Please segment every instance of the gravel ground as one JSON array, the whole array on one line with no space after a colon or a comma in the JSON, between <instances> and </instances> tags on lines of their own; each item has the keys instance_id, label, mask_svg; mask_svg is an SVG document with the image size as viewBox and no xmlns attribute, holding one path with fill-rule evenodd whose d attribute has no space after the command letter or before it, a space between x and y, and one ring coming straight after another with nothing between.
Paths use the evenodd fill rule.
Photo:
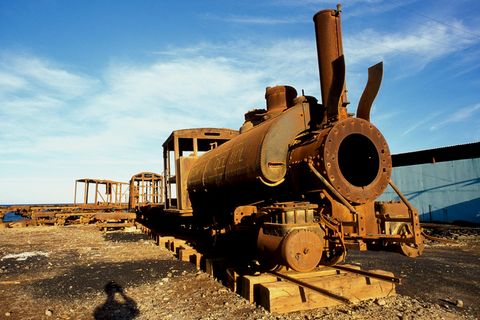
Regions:
<instances>
[{"instance_id":1,"label":"gravel ground","mask_svg":"<svg viewBox=\"0 0 480 320\"><path fill-rule=\"evenodd\" d=\"M391 271L402 279L402 285L397 286L397 293L404 296L435 304L447 310L454 310L465 315L470 315L476 318L480 317L480 307L478 303L480 298L480 271L478 267L480 262L480 256L478 249L473 253L470 245L436 244L428 244L423 255L415 259L411 259L401 255L391 252L351 252L347 258L347 262L359 264L365 269L377 268Z\"/></svg>"},{"instance_id":2,"label":"gravel ground","mask_svg":"<svg viewBox=\"0 0 480 320\"><path fill-rule=\"evenodd\" d=\"M363 302L357 305L320 309L283 315L272 315L260 307L256 307L223 286L205 273L195 270L192 265L176 260L169 251L160 248L142 234L131 232L102 233L93 226L69 226L65 227L37 227L0 230L0 319L255 319L403 319L477 319L479 314L468 299L459 299L465 294L460 287L453 286L444 300L424 294L429 289L422 285L417 288L412 276L416 271L416 265L404 261L402 277L413 280L396 290L402 294L394 297ZM464 240L462 247L433 244L427 247L425 256L446 259L456 256L459 251L471 253L477 267L480 255L477 249L478 238ZM465 275L458 272L456 263L451 263L449 276L470 284L474 292L472 301L478 301L479 293L478 271L467 269L473 273L473 280L465 279ZM368 255L354 255L349 258L368 267L377 251ZM424 280L440 287L437 277ZM457 299L464 303L464 307L456 307ZM420 273L425 278L428 273ZM377 269L382 265L374 264Z\"/></svg>"}]
</instances>

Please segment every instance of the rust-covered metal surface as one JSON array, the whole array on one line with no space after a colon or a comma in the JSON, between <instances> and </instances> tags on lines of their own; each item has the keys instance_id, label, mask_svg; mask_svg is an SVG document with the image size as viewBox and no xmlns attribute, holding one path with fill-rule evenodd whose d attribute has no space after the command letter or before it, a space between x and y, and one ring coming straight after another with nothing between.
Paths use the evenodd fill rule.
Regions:
<instances>
[{"instance_id":1,"label":"rust-covered metal surface","mask_svg":"<svg viewBox=\"0 0 480 320\"><path fill-rule=\"evenodd\" d=\"M271 121L265 121L244 132L236 138L220 146L214 152L210 152L201 157L194 166L189 177L188 187L193 193L203 189L233 187L241 184L246 184L262 183L269 186L273 186L283 182L287 171L287 157L289 149L285 141L292 141L298 134L307 129L305 121L306 113L301 103L287 109L285 105L281 116L272 117ZM265 117L271 116L268 108Z\"/></svg>"},{"instance_id":2,"label":"rust-covered metal surface","mask_svg":"<svg viewBox=\"0 0 480 320\"><path fill-rule=\"evenodd\" d=\"M83 178L75 181L74 202L75 206L81 206L87 208L92 208L96 209L105 208L128 208L129 184L126 182L122 182L103 179ZM83 202L77 202L77 195L82 196ZM79 190L78 186L83 184L82 190ZM81 194L83 190L83 196Z\"/></svg>"},{"instance_id":3,"label":"rust-covered metal surface","mask_svg":"<svg viewBox=\"0 0 480 320\"><path fill-rule=\"evenodd\" d=\"M286 85L267 87L265 95L266 109L253 109L245 114L245 121L239 130L201 155L193 140L181 141L180 132L174 132L164 145L167 191L167 208L191 212L204 229L211 229L212 234L224 234L236 231L246 243L250 241L247 234L256 234L256 248L259 260L271 269L281 264L298 271L309 271L319 264L332 265L343 261L348 248L367 250L372 247L388 250L395 249L410 257L418 256L423 250L423 240L416 210L395 186L391 179L392 161L387 141L370 120L370 112L375 98L379 91L383 73L383 64L379 63L368 69L368 80L359 102L356 116L347 112L348 103L341 27L341 8L322 10L313 17L314 22L320 75L321 103L314 97L299 95L294 88ZM390 184L402 201L389 203L375 201ZM171 184L176 184L177 199L171 198ZM175 166L175 177L170 174L172 162ZM187 149L194 152L188 156L181 153ZM187 136L200 133L186 130ZM174 154L174 161L169 160L171 150Z\"/></svg>"},{"instance_id":4,"label":"rust-covered metal surface","mask_svg":"<svg viewBox=\"0 0 480 320\"><path fill-rule=\"evenodd\" d=\"M95 224L102 228L120 228L133 226L136 218L136 214L132 212L127 212L129 201L129 183L103 179L82 178L75 181L74 200L72 204L54 205L28 205L8 206L0 208L0 212L15 212L24 218L19 225L23 226L48 225ZM150 173L142 173L133 177L138 180L160 178L159 181L162 182L162 177L158 175ZM77 198L81 198L82 202L77 202ZM2 220L2 214L0 214L0 223Z\"/></svg>"},{"instance_id":5,"label":"rust-covered metal surface","mask_svg":"<svg viewBox=\"0 0 480 320\"><path fill-rule=\"evenodd\" d=\"M143 172L136 174L130 179L129 192L129 210L137 209L144 206L158 206L163 205L164 187L163 181L164 177L159 174L151 172Z\"/></svg>"},{"instance_id":6,"label":"rust-covered metal surface","mask_svg":"<svg viewBox=\"0 0 480 320\"><path fill-rule=\"evenodd\" d=\"M374 200L380 196L386 188L390 179L392 164L388 146L383 136L378 129L369 122L359 118L350 118L338 121L331 126L320 131L311 143L304 143L300 142L291 146L290 161L294 183L297 190L308 189L315 190L321 187L322 183L318 178L310 174L310 169L304 165L309 160L315 167L346 200L356 204L362 204Z\"/></svg>"},{"instance_id":7,"label":"rust-covered metal surface","mask_svg":"<svg viewBox=\"0 0 480 320\"><path fill-rule=\"evenodd\" d=\"M323 10L315 14L313 18L315 26L315 30L317 47L317 51L320 79L320 84L323 106L326 110L323 121L328 120L343 119L347 118L347 114L346 107L348 103L347 99L345 79L345 62L343 54L342 34L340 14L340 10Z\"/></svg>"},{"instance_id":8,"label":"rust-covered metal surface","mask_svg":"<svg viewBox=\"0 0 480 320\"><path fill-rule=\"evenodd\" d=\"M204 153L217 148L239 134L237 130L221 128L195 128L193 129L187 129L177 130L172 133L163 144L164 171L165 191L165 212L180 215L191 215L192 211L190 199L187 189L187 181L190 170L194 162Z\"/></svg>"},{"instance_id":9,"label":"rust-covered metal surface","mask_svg":"<svg viewBox=\"0 0 480 320\"><path fill-rule=\"evenodd\" d=\"M0 227L21 227L45 225L56 225L60 226L76 224L95 224L100 227L105 228L120 228L133 226L136 218L136 214L132 212L127 212L123 209L110 207L89 205L72 205L25 205L7 206L1 209L7 212L15 212L23 217L24 219L14 223L2 222L2 217L0 213Z\"/></svg>"}]
</instances>

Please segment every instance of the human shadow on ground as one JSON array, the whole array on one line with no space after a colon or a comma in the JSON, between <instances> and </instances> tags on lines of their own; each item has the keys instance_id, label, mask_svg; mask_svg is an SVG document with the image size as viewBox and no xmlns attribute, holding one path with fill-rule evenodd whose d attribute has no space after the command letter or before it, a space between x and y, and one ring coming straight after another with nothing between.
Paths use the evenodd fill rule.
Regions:
<instances>
[{"instance_id":1,"label":"human shadow on ground","mask_svg":"<svg viewBox=\"0 0 480 320\"><path fill-rule=\"evenodd\" d=\"M44 279L40 279L31 283L30 288L34 297L42 299L49 298L74 299L78 298L83 299L87 297L103 291L106 280L113 280L125 287L130 286L138 286L167 277L170 272L173 277L181 275L183 271L189 272L194 272L195 266L189 263L176 260L149 259L143 260L112 262L101 262L85 265L86 264L78 265L80 257L74 258L66 265L62 265L58 268L55 261L53 267L57 274L55 276Z\"/></svg>"},{"instance_id":2,"label":"human shadow on ground","mask_svg":"<svg viewBox=\"0 0 480 320\"><path fill-rule=\"evenodd\" d=\"M123 319L127 320L135 318L139 313L136 302L132 299L127 296L124 291L122 287L113 281L110 281L105 285L104 290L107 296L106 301L101 305L96 308L93 315L95 320L104 319Z\"/></svg>"}]
</instances>

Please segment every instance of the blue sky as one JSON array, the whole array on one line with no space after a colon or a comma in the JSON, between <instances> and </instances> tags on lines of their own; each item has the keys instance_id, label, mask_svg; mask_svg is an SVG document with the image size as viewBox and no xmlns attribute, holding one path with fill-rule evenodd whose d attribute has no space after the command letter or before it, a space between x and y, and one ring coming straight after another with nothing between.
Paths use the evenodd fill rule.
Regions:
<instances>
[{"instance_id":1,"label":"blue sky","mask_svg":"<svg viewBox=\"0 0 480 320\"><path fill-rule=\"evenodd\" d=\"M245 111L264 106L264 87L279 84L289 84L309 95L320 96L312 16L319 10L335 7L336 1L295 0L237 1L112 1L0 0L0 203L55 203L72 201L74 179L86 177L128 181L133 174L142 171L162 172L162 143L173 129L195 127L218 127L239 128ZM372 113L372 121L385 135L393 153L480 141L480 1L427 0L413 1L351 0L343 2L343 30L350 106L349 111L354 112L366 80L368 66L384 60L384 79Z\"/></svg>"}]
</instances>

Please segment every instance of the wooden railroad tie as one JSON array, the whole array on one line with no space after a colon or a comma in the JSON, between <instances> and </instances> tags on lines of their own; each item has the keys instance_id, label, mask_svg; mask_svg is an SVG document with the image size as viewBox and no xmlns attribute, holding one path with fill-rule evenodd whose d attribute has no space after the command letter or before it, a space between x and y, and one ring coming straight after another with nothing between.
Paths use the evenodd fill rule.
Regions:
<instances>
[{"instance_id":1,"label":"wooden railroad tie","mask_svg":"<svg viewBox=\"0 0 480 320\"><path fill-rule=\"evenodd\" d=\"M100 222L96 223L96 226L101 229L106 228L116 228L129 227L133 226L133 223L129 222Z\"/></svg>"},{"instance_id":2,"label":"wooden railroad tie","mask_svg":"<svg viewBox=\"0 0 480 320\"><path fill-rule=\"evenodd\" d=\"M337 268L333 267L322 266L310 272L301 273L290 270L286 271L240 276L233 267L225 269L225 260L221 258L211 258L207 259L200 253L190 246L187 241L170 236L162 236L153 232L153 237L158 245L171 251L182 261L194 263L197 269L201 269L212 276L222 270L226 272L226 285L231 290L240 294L251 303L255 303L262 306L271 313L281 314L285 313L359 302L370 299L392 296L396 295L395 286L400 280L394 277L393 273L382 270L363 271L359 266L351 265L342 265ZM146 232L149 228L143 227L142 231Z\"/></svg>"},{"instance_id":3,"label":"wooden railroad tie","mask_svg":"<svg viewBox=\"0 0 480 320\"><path fill-rule=\"evenodd\" d=\"M363 275L343 271L327 267L321 267L314 271L306 273L298 273L291 271L281 273L287 276L304 282L305 286L282 280L273 274L263 274L259 276L243 276L242 287L242 296L249 301L261 305L270 312L279 314L284 313L338 305L348 303L357 303L361 301L376 298L381 298L395 295L395 283ZM381 270L373 270L375 273L393 277L392 273ZM309 289L308 286L316 287L318 290ZM361 268L355 266L350 267Z\"/></svg>"},{"instance_id":4,"label":"wooden railroad tie","mask_svg":"<svg viewBox=\"0 0 480 320\"><path fill-rule=\"evenodd\" d=\"M187 244L187 241L185 240L178 239L172 236L162 236L157 234L155 236L156 244L162 248L165 248L172 252L177 256L179 260L189 262L195 265L197 269L200 269L203 255L193 248Z\"/></svg>"}]
</instances>

